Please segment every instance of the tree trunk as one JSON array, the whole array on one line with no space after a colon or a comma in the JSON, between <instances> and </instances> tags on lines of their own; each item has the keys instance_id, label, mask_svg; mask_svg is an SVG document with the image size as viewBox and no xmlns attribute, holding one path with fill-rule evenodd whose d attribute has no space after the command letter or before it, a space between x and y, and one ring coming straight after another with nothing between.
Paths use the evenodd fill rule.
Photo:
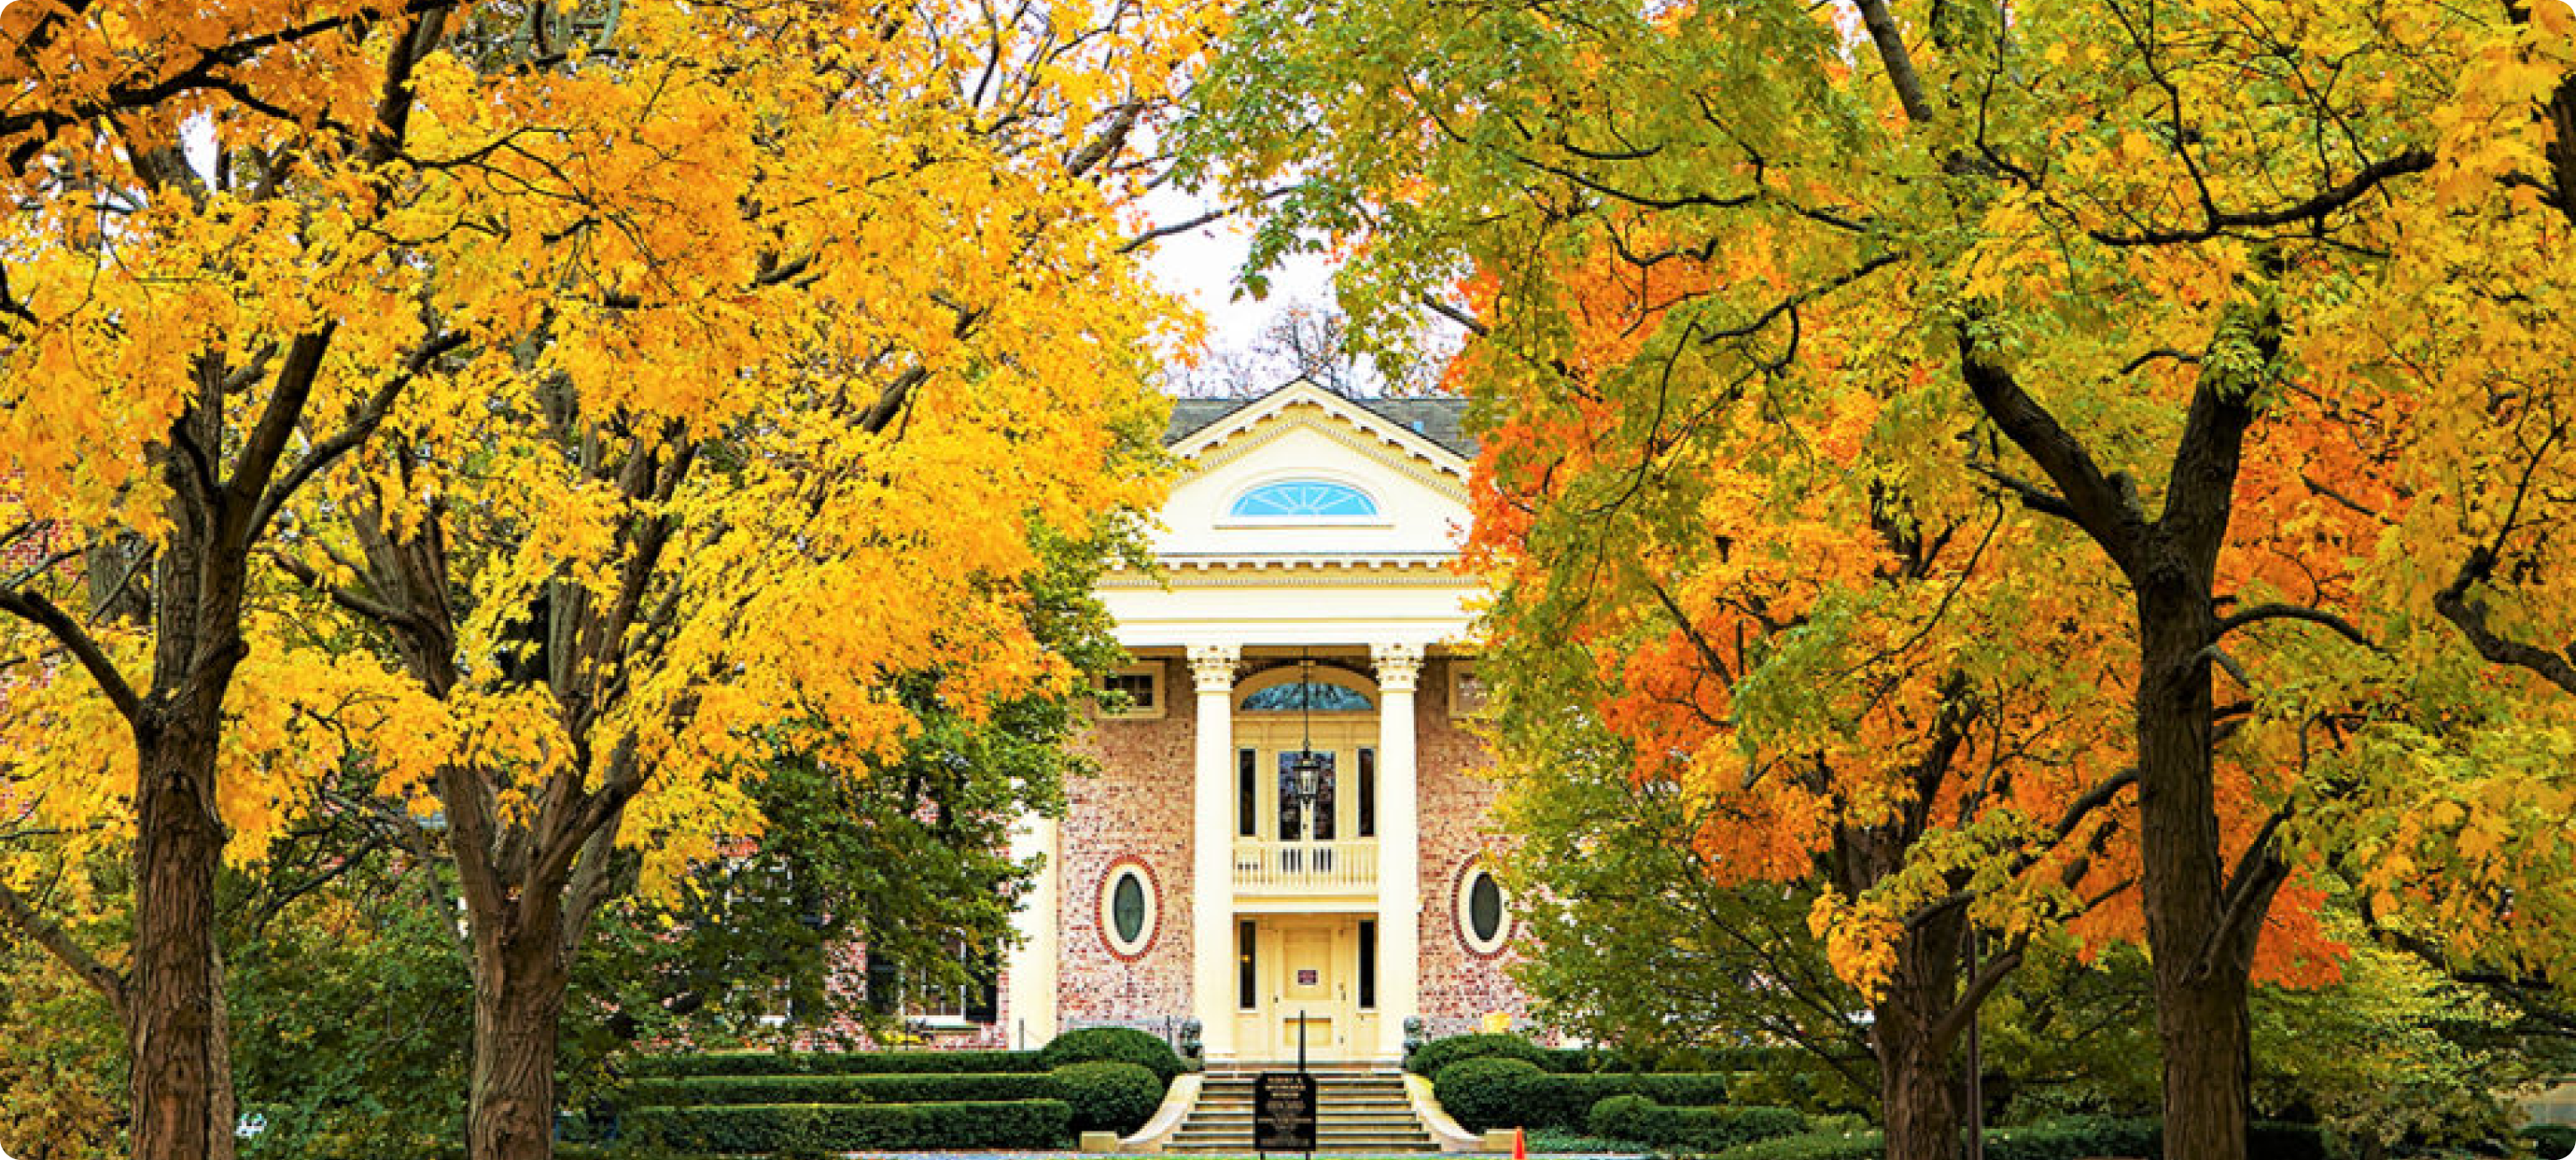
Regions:
<instances>
[{"instance_id":1,"label":"tree trunk","mask_svg":"<svg viewBox=\"0 0 2576 1160\"><path fill-rule=\"evenodd\" d=\"M1871 1045L1879 1067L1886 1160L1957 1160L1961 1150L1962 1085L1950 1059L1958 1036L1951 1018L1959 1000L1963 949L1969 922L1965 906L1944 906L1911 923L1899 937L1887 985L1872 1005ZM1837 828L1835 858L1836 880L1853 897L1896 873L1922 830L1921 813L1911 813L1894 826Z\"/></svg>"},{"instance_id":2,"label":"tree trunk","mask_svg":"<svg viewBox=\"0 0 2576 1160\"><path fill-rule=\"evenodd\" d=\"M214 934L214 886L225 838L213 804L212 782L216 744L215 723L182 708L140 755L133 954L126 1027L131 1064L132 1142L134 1160L228 1160L234 1153L232 1102Z\"/></svg>"},{"instance_id":3,"label":"tree trunk","mask_svg":"<svg viewBox=\"0 0 2576 1160\"><path fill-rule=\"evenodd\" d=\"M2141 575L2138 596L2142 664L2136 696L2141 809L2142 895L2157 992L2157 1019L2164 1070L2164 1152L2168 1160L2245 1160L2250 1040L2246 1003L2251 946L2238 953L2226 928L2227 870L2219 842L2213 772L2214 704L2206 642L2214 640L2216 624L2207 586L2185 577Z\"/></svg>"},{"instance_id":4,"label":"tree trunk","mask_svg":"<svg viewBox=\"0 0 2576 1160\"><path fill-rule=\"evenodd\" d=\"M134 1160L231 1160L235 1153L235 1111L215 927L216 878L227 836L217 805L217 772L225 693L247 649L238 632L244 587L239 559L221 550L226 525L220 517L182 501L169 505L177 528L155 563L153 680L132 721L137 757L134 925L126 1017L132 1150Z\"/></svg>"},{"instance_id":5,"label":"tree trunk","mask_svg":"<svg viewBox=\"0 0 2576 1160\"><path fill-rule=\"evenodd\" d=\"M1952 1036L1941 1034L1938 1025L1954 1006L1963 918L1955 908L1931 920L1902 940L1887 989L1873 1008L1872 1037L1880 1068L1886 1160L1956 1160L1961 1155L1961 1084L1951 1065Z\"/></svg>"},{"instance_id":6,"label":"tree trunk","mask_svg":"<svg viewBox=\"0 0 2576 1160\"><path fill-rule=\"evenodd\" d=\"M475 999L467 1149L468 1160L547 1160L552 1154L559 1024L568 980L555 933L547 923L545 928L492 931L490 925L475 931Z\"/></svg>"}]
</instances>

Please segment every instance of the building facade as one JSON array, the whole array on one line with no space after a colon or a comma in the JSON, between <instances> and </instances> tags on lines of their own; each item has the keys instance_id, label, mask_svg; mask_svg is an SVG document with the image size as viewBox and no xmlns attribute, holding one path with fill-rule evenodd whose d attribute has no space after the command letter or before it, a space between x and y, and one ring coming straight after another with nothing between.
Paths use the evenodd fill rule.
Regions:
<instances>
[{"instance_id":1,"label":"building facade","mask_svg":"<svg viewBox=\"0 0 2576 1160\"><path fill-rule=\"evenodd\" d=\"M1210 1062L1310 1059L1384 1061L1400 1057L1409 1017L1436 1036L1527 1013L1527 1000L1507 975L1521 931L1496 871L1492 784L1470 721L1481 703L1470 634L1481 587L1454 567L1469 518L1466 489L1472 453L1453 400L1352 400L1301 382L1248 401L1181 401L1168 440L1183 469L1150 542L1159 575L1115 570L1099 590L1135 663L1115 680L1131 706L1101 718L1085 741L1102 772L1069 785L1066 816L1024 825L1016 852L1045 855L1045 870L1018 917L1022 939L1005 968L996 1038L1034 1045L1075 1026L1130 1025L1173 1035L1194 1021Z\"/></svg>"}]
</instances>

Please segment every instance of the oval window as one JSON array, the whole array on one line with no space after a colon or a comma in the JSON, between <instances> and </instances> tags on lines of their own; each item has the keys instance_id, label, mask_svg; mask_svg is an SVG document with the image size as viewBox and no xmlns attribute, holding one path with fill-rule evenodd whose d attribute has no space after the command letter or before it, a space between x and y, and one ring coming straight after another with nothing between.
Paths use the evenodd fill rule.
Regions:
<instances>
[{"instance_id":1,"label":"oval window","mask_svg":"<svg viewBox=\"0 0 2576 1160\"><path fill-rule=\"evenodd\" d=\"M1470 931L1476 942L1488 943L1496 940L1500 936L1502 920L1502 896L1499 886L1490 874L1479 874L1470 887L1469 907Z\"/></svg>"},{"instance_id":2,"label":"oval window","mask_svg":"<svg viewBox=\"0 0 2576 1160\"><path fill-rule=\"evenodd\" d=\"M1113 890L1113 928L1118 942L1130 944L1140 941L1144 931L1146 912L1145 892L1139 876L1131 874L1120 876Z\"/></svg>"},{"instance_id":3,"label":"oval window","mask_svg":"<svg viewBox=\"0 0 2576 1160\"><path fill-rule=\"evenodd\" d=\"M1143 956L1155 937L1160 902L1152 875L1141 860L1129 856L1115 862L1101 880L1096 912L1101 938L1115 957L1131 961Z\"/></svg>"},{"instance_id":4,"label":"oval window","mask_svg":"<svg viewBox=\"0 0 2576 1160\"><path fill-rule=\"evenodd\" d=\"M1460 938L1470 952L1481 957L1493 957L1501 953L1511 931L1505 891L1496 876L1481 864L1472 864L1459 878L1454 904L1454 912Z\"/></svg>"}]
</instances>

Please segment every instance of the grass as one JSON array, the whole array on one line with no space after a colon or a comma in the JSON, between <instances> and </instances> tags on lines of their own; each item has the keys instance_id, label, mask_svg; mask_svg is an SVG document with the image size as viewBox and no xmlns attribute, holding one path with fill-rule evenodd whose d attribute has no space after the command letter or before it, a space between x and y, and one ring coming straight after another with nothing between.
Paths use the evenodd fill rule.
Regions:
<instances>
[{"instance_id":1,"label":"grass","mask_svg":"<svg viewBox=\"0 0 2576 1160\"><path fill-rule=\"evenodd\" d=\"M1604 1153L1644 1154L1653 1150L1632 1142L1602 1138L1567 1129L1544 1128L1529 1131L1526 1138L1526 1149L1530 1154Z\"/></svg>"}]
</instances>

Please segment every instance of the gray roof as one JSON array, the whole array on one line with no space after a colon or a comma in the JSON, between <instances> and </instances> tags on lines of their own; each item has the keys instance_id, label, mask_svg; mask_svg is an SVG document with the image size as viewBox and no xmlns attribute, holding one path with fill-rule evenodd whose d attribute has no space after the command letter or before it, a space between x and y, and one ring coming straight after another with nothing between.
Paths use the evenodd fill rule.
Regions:
<instances>
[{"instance_id":1,"label":"gray roof","mask_svg":"<svg viewBox=\"0 0 2576 1160\"><path fill-rule=\"evenodd\" d=\"M1464 399L1436 396L1388 398L1344 396L1360 406L1397 425L1402 426L1467 460L1477 457L1477 440L1463 430L1462 422L1466 407ZM1169 446L1267 395L1253 397L1175 400L1164 442Z\"/></svg>"}]
</instances>

